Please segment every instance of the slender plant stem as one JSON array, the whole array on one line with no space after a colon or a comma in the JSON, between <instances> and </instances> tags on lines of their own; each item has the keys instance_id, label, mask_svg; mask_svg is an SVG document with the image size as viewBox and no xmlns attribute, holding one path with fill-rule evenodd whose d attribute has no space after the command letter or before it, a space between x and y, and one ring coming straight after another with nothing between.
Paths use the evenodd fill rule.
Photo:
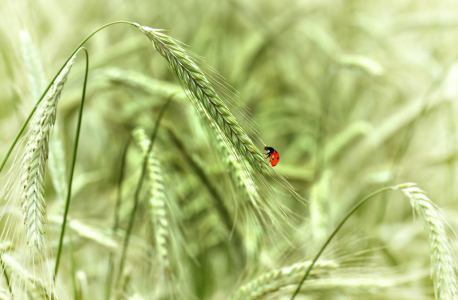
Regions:
<instances>
[{"instance_id":1,"label":"slender plant stem","mask_svg":"<svg viewBox=\"0 0 458 300\"><path fill-rule=\"evenodd\" d=\"M123 21L116 21L104 25L93 32L89 35L78 45L59 70L44 91L40 98L36 103L32 110L23 124L15 138L7 153L3 159L0 165L0 174L3 169L8 159L16 145L19 139L36 110L51 86L54 82L57 77L61 72L68 62L73 56L94 34L108 26L116 24L123 23L133 25L133 22Z\"/></svg>"},{"instance_id":2,"label":"slender plant stem","mask_svg":"<svg viewBox=\"0 0 458 300\"><path fill-rule=\"evenodd\" d=\"M159 128L160 122L171 100L175 95L175 93L168 97L166 101L163 105L156 121L155 126L153 132L151 136L151 141L149 147L144 156L143 161L141 174L137 185L134 197L134 206L131 213L123 245L122 254L119 267L119 271L116 282L118 283L122 275L123 269L125 263L125 259L129 242L130 234L132 230L134 219L138 204L139 196L143 183L146 172L148 156L152 149Z\"/></svg>"},{"instance_id":3,"label":"slender plant stem","mask_svg":"<svg viewBox=\"0 0 458 300\"><path fill-rule=\"evenodd\" d=\"M72 161L70 171L68 186L65 208L62 224L61 232L60 236L58 249L54 273L54 282L55 282L58 271L62 249L63 240L65 232L66 225L70 202L71 196L73 178L76 161L77 156L77 152L80 134L82 120L83 110L85 100L87 83L88 74L89 68L89 56L88 52L86 48L83 47L79 50L84 50L86 54L86 68L83 87L82 95L77 124L73 153Z\"/></svg>"},{"instance_id":4,"label":"slender plant stem","mask_svg":"<svg viewBox=\"0 0 458 300\"><path fill-rule=\"evenodd\" d=\"M303 283L307 278L313 267L320 256L331 241L340 229L351 215L365 203L370 199L375 196L385 191L394 189L397 187L389 186L380 189L366 196L365 198L358 202L344 218L329 237L313 260L300 282L291 299L293 300L297 294L298 294Z\"/></svg>"},{"instance_id":5,"label":"slender plant stem","mask_svg":"<svg viewBox=\"0 0 458 300\"><path fill-rule=\"evenodd\" d=\"M74 296L74 300L79 300L80 297L79 296L77 291L76 280L76 267L74 255L74 252L73 235L71 231L69 232L70 246L71 265L72 279L73 288Z\"/></svg>"},{"instance_id":6,"label":"slender plant stem","mask_svg":"<svg viewBox=\"0 0 458 300\"><path fill-rule=\"evenodd\" d=\"M112 231L113 236L116 235L119 223L119 211L122 201L122 183L124 178L125 170L125 165L127 152L130 144L131 139L129 137L122 153L120 170L117 185L117 196L114 213L114 221ZM113 253L110 253L108 270L106 286L106 295L105 300L109 300L111 292L111 284L113 276L114 262L114 257Z\"/></svg>"},{"instance_id":7,"label":"slender plant stem","mask_svg":"<svg viewBox=\"0 0 458 300\"><path fill-rule=\"evenodd\" d=\"M205 173L204 171L198 164L190 155L184 144L181 140L172 130L168 130L169 135L175 145L180 151L192 169L196 174L205 186L212 197L214 205L216 209L228 232L232 232L233 225L233 221L231 219L230 214L224 204L223 197L219 194L217 190L211 183L211 181Z\"/></svg>"},{"instance_id":8,"label":"slender plant stem","mask_svg":"<svg viewBox=\"0 0 458 300\"><path fill-rule=\"evenodd\" d=\"M188 163L189 165L199 178L210 194L217 212L224 224L227 230L231 234L233 231L235 245L233 251L240 255L236 255L236 261L240 268L244 263L244 259L245 255L242 240L242 238L237 230L233 226L234 223L228 210L224 204L223 198L218 191L212 184L211 181L205 173L204 171L195 160L189 153L182 141L180 140L172 130L168 130L169 135L175 145L180 151Z\"/></svg>"},{"instance_id":9,"label":"slender plant stem","mask_svg":"<svg viewBox=\"0 0 458 300\"><path fill-rule=\"evenodd\" d=\"M13 299L14 299L14 297L12 289L10 283L8 274L6 269L4 265L2 260L1 259L1 255L0 257L0 267L2 268L4 277L5 277L6 282L10 293Z\"/></svg>"}]
</instances>

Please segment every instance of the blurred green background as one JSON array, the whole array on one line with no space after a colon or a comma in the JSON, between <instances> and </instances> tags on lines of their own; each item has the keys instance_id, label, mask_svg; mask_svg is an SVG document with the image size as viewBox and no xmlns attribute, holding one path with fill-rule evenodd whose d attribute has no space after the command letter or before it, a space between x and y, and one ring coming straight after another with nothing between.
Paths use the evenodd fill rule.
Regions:
<instances>
[{"instance_id":1,"label":"blurred green background","mask_svg":"<svg viewBox=\"0 0 458 300\"><path fill-rule=\"evenodd\" d=\"M3 158L35 100L24 58L20 32L27 32L43 67L47 85L77 44L98 27L116 20L132 21L148 27L166 29L165 33L182 42L214 69L237 91L253 122L241 122L247 130L254 129L263 143L257 147L272 146L280 153L281 161L275 170L287 176L290 182L309 203L302 205L275 182L271 182L279 201L295 213L286 212L293 226L282 224L281 232L265 228L262 245L248 262L239 263L230 245L235 243L218 218L210 195L165 129L161 128L155 146L156 155L162 164L167 194L176 199L179 215L171 226L178 232L173 262L178 290L185 294L181 299L225 299L242 284L266 272L313 258L324 239L359 198L381 187L406 182L416 182L443 211L452 228L457 228L457 185L458 5L456 1L306 1L178 0L44 1L1 0L0 16L0 153ZM87 44L90 57L89 80L70 216L109 235L112 224L121 154L133 128L141 125L150 133L167 94L179 88L179 84L151 43L133 26L119 24L100 31ZM434 299L433 285L429 276L430 261L427 237L419 220L413 218L411 206L401 193L389 192L365 206L349 221L323 258L341 262L336 278L371 278L386 285L339 287L304 291L301 299ZM164 126L173 130L225 200L237 223L239 193L233 188L211 141L189 101L180 98L172 101L163 121ZM131 278L126 284L123 297L136 294L146 299L169 299L167 294L156 295L154 253L141 247L152 247L146 202L141 202L135 219L132 249L142 254L129 256L128 267ZM107 249L80 236L74 254L76 268L88 286L81 285L80 299L103 299L109 252L119 257L119 251ZM77 59L63 93L57 117L68 169L84 72L83 55ZM132 205L132 197L141 166L141 152L132 149L128 156L120 227L125 230ZM72 298L70 251L64 253L58 286L62 299ZM61 215L59 198L51 179L47 177L48 214ZM59 227L51 222L48 235L51 248L56 247ZM271 299L287 299L293 288L270 295ZM246 109L236 107L231 110L241 120Z\"/></svg>"}]
</instances>

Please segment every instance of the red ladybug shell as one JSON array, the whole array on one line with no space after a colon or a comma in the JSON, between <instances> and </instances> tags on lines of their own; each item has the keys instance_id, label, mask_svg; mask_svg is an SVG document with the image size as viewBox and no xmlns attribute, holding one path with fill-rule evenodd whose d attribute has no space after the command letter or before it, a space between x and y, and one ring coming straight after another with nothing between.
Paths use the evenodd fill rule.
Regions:
<instances>
[{"instance_id":1,"label":"red ladybug shell","mask_svg":"<svg viewBox=\"0 0 458 300\"><path fill-rule=\"evenodd\" d=\"M278 164L280 157L278 153L278 151L277 153L276 151L271 154L270 155L270 160L272 167L276 166Z\"/></svg>"}]
</instances>

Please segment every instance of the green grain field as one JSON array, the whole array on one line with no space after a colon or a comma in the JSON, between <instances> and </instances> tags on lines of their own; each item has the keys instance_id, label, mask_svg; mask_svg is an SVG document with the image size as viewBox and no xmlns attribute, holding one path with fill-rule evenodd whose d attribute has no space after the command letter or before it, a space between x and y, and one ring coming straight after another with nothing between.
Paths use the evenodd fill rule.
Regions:
<instances>
[{"instance_id":1,"label":"green grain field","mask_svg":"<svg viewBox=\"0 0 458 300\"><path fill-rule=\"evenodd\" d=\"M256 299L303 300L397 299L418 300L458 300L457 251L458 204L458 1L392 1L242 0L98 0L62 1L0 0L0 300L150 300L252 300ZM273 147L281 158L274 168L264 147Z\"/></svg>"}]
</instances>

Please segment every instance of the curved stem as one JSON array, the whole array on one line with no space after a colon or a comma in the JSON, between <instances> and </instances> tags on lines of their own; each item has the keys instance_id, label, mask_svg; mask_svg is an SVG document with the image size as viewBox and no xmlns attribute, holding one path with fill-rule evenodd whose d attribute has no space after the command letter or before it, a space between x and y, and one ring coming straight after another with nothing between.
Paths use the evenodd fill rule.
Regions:
<instances>
[{"instance_id":1,"label":"curved stem","mask_svg":"<svg viewBox=\"0 0 458 300\"><path fill-rule=\"evenodd\" d=\"M0 165L0 173L3 169L3 168L17 143L19 139L33 115L36 110L51 86L54 82L57 77L74 54L76 54L79 50L94 34L108 26L116 24L123 23L133 25L133 22L123 21L116 21L104 25L93 32L84 39L75 49L65 62L60 69L56 74L42 94L39 100L38 100L30 113L20 129L8 151Z\"/></svg>"},{"instance_id":2,"label":"curved stem","mask_svg":"<svg viewBox=\"0 0 458 300\"><path fill-rule=\"evenodd\" d=\"M86 68L83 87L81 102L79 112L74 145L72 161L70 171L70 173L67 194L64 214L63 217L62 226L59 243L58 250L56 258L56 263L54 273L54 281L55 281L57 274L59 266L62 249L63 239L64 236L71 195L73 178L75 165L76 161L78 144L79 140L81 127L83 110L86 92L87 82L89 67L89 57L88 52L86 48L82 47L82 48L76 50L75 53L79 52L80 50L84 50L86 54Z\"/></svg>"},{"instance_id":3,"label":"curved stem","mask_svg":"<svg viewBox=\"0 0 458 300\"><path fill-rule=\"evenodd\" d=\"M71 270L72 283L73 285L74 300L79 300L79 298L80 298L77 290L76 277L76 267L74 254L73 235L71 231L69 232L70 244Z\"/></svg>"},{"instance_id":4,"label":"curved stem","mask_svg":"<svg viewBox=\"0 0 458 300\"><path fill-rule=\"evenodd\" d=\"M116 281L118 283L122 275L127 249L129 242L130 234L132 230L135 215L138 204L139 196L144 180L145 174L146 174L147 162L148 157L153 147L154 142L159 128L160 122L165 112L168 105L176 93L171 94L162 107L157 119L151 136L150 143L149 147L144 156L143 161L141 174L137 185L134 197L134 206L131 213L123 245L122 254L120 262L119 272Z\"/></svg>"},{"instance_id":5,"label":"curved stem","mask_svg":"<svg viewBox=\"0 0 458 300\"><path fill-rule=\"evenodd\" d=\"M291 299L293 300L297 294L298 294L303 283L306 279L311 271L311 270L320 256L331 241L350 216L366 202L373 197L385 191L396 189L392 186L388 186L380 189L370 194L356 204L351 210L344 218L329 237L313 260L300 282Z\"/></svg>"}]
</instances>

